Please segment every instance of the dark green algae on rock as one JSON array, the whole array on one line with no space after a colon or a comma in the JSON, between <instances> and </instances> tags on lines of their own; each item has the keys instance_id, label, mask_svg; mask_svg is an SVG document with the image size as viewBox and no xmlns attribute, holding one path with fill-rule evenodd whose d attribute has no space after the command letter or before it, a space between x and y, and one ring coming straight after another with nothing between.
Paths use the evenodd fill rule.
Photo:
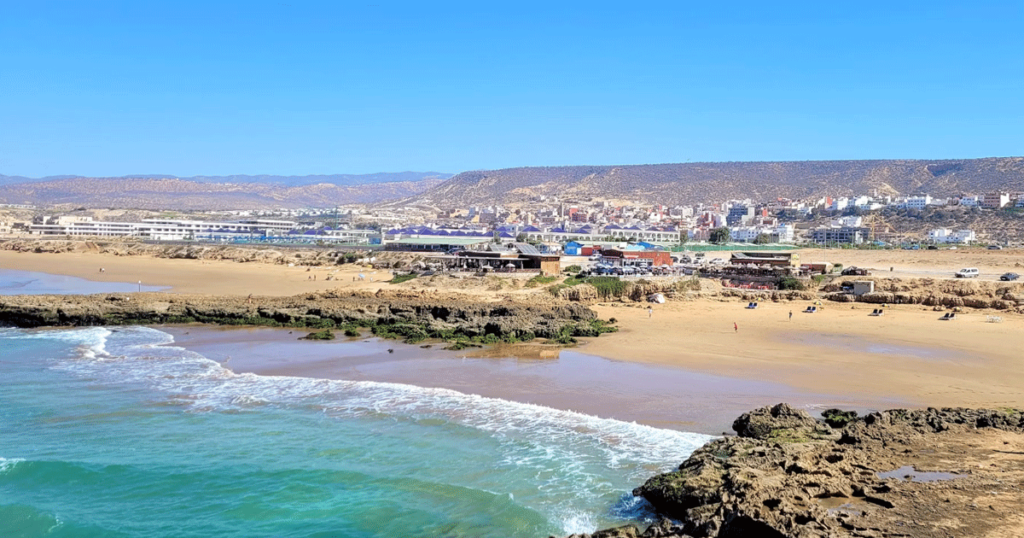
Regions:
<instances>
[{"instance_id":1,"label":"dark green algae on rock","mask_svg":"<svg viewBox=\"0 0 1024 538\"><path fill-rule=\"evenodd\" d=\"M475 343L520 342L544 337L565 344L575 343L575 337L591 337L616 330L598 318L591 309L578 304L491 303L460 296L411 296L400 293L349 293L323 292L290 297L219 297L158 293L0 297L0 325L24 328L43 327L143 325L198 323L222 325L290 327L339 330L351 334L367 328L376 336L414 343L430 338L452 342Z\"/></svg>"}]
</instances>

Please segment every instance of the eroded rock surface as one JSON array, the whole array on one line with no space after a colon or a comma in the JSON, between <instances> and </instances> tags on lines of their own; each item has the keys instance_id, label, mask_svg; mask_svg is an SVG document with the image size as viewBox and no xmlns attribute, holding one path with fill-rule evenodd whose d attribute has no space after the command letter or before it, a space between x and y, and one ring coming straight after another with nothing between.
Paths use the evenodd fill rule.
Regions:
<instances>
[{"instance_id":1,"label":"eroded rock surface","mask_svg":"<svg viewBox=\"0 0 1024 538\"><path fill-rule=\"evenodd\" d=\"M998 538L1024 535L1024 425L1024 415L1015 410L979 410L963 409L889 410L851 419L843 428L833 428L786 404L745 413L733 425L739 436L718 439L697 450L676 471L653 477L632 493L648 500L658 513L674 520L657 524L636 536L664 538L741 537L979 537Z\"/></svg>"},{"instance_id":2,"label":"eroded rock surface","mask_svg":"<svg viewBox=\"0 0 1024 538\"><path fill-rule=\"evenodd\" d=\"M330 291L289 297L252 297L191 295L158 293L75 295L60 296L42 295L0 297L0 325L22 327L189 323L197 322L230 325L269 325L320 328L341 327L350 324L366 327L385 326L392 330L424 331L430 336L450 334L501 337L530 335L550 338L565 334L576 336L598 336L591 323L597 318L592 310L577 304L552 305L498 302L485 302L455 294L434 294L401 292L335 292Z\"/></svg>"}]
</instances>

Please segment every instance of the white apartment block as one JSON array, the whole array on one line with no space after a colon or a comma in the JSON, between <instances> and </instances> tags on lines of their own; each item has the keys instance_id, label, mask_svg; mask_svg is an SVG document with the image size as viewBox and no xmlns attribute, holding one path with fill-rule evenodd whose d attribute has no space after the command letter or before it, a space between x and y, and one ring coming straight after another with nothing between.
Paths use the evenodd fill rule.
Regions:
<instances>
[{"instance_id":1,"label":"white apartment block","mask_svg":"<svg viewBox=\"0 0 1024 538\"><path fill-rule=\"evenodd\" d=\"M976 233L972 230L959 230L955 231L944 228L940 228L929 231L928 238L931 242L942 244L968 244L976 241Z\"/></svg>"},{"instance_id":2,"label":"white apartment block","mask_svg":"<svg viewBox=\"0 0 1024 538\"><path fill-rule=\"evenodd\" d=\"M219 222L165 219L145 219L141 222L121 222L97 221L89 217L59 217L55 219L44 218L42 224L34 224L30 226L30 233L47 236L100 237L138 237L143 239L167 241L195 239L202 234L282 234L295 227L295 222L260 219L236 222Z\"/></svg>"},{"instance_id":3,"label":"white apartment block","mask_svg":"<svg viewBox=\"0 0 1024 538\"><path fill-rule=\"evenodd\" d=\"M863 218L859 216L847 216L843 217L840 217L832 220L832 225L840 227L844 226L853 227L858 227L862 226L863 222Z\"/></svg>"},{"instance_id":4,"label":"white apartment block","mask_svg":"<svg viewBox=\"0 0 1024 538\"><path fill-rule=\"evenodd\" d=\"M970 207L976 207L980 206L982 197L975 195L973 196L965 196L960 198L959 203L961 206Z\"/></svg>"},{"instance_id":5,"label":"white apartment block","mask_svg":"<svg viewBox=\"0 0 1024 538\"><path fill-rule=\"evenodd\" d=\"M734 242L753 242L762 231L761 228L753 226L735 226L730 228L730 239Z\"/></svg>"},{"instance_id":6,"label":"white apartment block","mask_svg":"<svg viewBox=\"0 0 1024 538\"><path fill-rule=\"evenodd\" d=\"M774 233L777 237L779 242L785 243L794 241L795 235L795 228L793 224L779 224L774 229Z\"/></svg>"},{"instance_id":7,"label":"white apartment block","mask_svg":"<svg viewBox=\"0 0 1024 538\"><path fill-rule=\"evenodd\" d=\"M730 228L730 239L734 242L745 242L749 243L754 242L756 238L762 234L766 234L772 237L771 242L793 242L795 233L795 227L791 224L780 224L773 226L739 226Z\"/></svg>"},{"instance_id":8,"label":"white apartment block","mask_svg":"<svg viewBox=\"0 0 1024 538\"><path fill-rule=\"evenodd\" d=\"M922 210L927 206L933 204L933 198L929 195L922 196L912 196L907 198L901 206L907 209Z\"/></svg>"}]
</instances>

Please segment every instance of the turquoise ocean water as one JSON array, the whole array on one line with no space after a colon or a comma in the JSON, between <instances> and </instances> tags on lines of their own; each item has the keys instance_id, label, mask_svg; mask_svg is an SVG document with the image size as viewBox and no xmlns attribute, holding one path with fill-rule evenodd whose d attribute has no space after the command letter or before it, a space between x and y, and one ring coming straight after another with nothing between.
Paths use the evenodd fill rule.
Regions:
<instances>
[{"instance_id":1,"label":"turquoise ocean water","mask_svg":"<svg viewBox=\"0 0 1024 538\"><path fill-rule=\"evenodd\" d=\"M137 327L52 330L0 329L0 537L380 537L425 536L464 537L543 537L578 532L645 517L644 508L628 492L651 474L673 467L709 438L701 435L661 429L533 405L405 384L232 374L215 361L172 345L172 336L158 330Z\"/></svg>"}]
</instances>

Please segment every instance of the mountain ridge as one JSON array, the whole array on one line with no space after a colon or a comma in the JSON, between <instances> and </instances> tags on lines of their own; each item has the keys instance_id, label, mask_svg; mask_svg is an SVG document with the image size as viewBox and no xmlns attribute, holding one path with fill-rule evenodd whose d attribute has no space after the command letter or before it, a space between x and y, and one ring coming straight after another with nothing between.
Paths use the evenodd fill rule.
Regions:
<instances>
[{"instance_id":1,"label":"mountain ridge","mask_svg":"<svg viewBox=\"0 0 1024 538\"><path fill-rule=\"evenodd\" d=\"M33 178L22 176L9 176L0 174L0 185L31 183L78 179L84 180L101 179L115 180L144 179L176 179L201 183L270 184L275 185L298 186L320 184L331 184L341 186L349 186L382 183L418 181L426 179L446 179L452 177L451 173L402 171L404 172L383 172L364 174L326 174L292 175L249 174L180 176L169 174L133 174L118 176L104 176L60 175Z\"/></svg>"},{"instance_id":2,"label":"mountain ridge","mask_svg":"<svg viewBox=\"0 0 1024 538\"><path fill-rule=\"evenodd\" d=\"M340 205L374 203L403 198L417 194L444 182L439 178L426 178L413 181L385 181L351 184L317 183L293 185L253 182L205 182L174 178L72 178L0 184L0 203L23 204L43 206L68 204L88 208L109 208L193 210L260 209L317 207L322 208Z\"/></svg>"},{"instance_id":3,"label":"mountain ridge","mask_svg":"<svg viewBox=\"0 0 1024 538\"><path fill-rule=\"evenodd\" d=\"M779 161L580 166L546 167L523 167L462 172L424 193L402 200L400 204L444 207L474 205L506 204L530 201L542 196L558 196L564 199L627 199L643 203L688 204L750 198L757 200L869 194L876 190L881 194L903 195L925 193L938 196L965 193L981 193L993 190L1024 191L1024 157L994 157L978 159L893 159L818 161Z\"/></svg>"}]
</instances>

